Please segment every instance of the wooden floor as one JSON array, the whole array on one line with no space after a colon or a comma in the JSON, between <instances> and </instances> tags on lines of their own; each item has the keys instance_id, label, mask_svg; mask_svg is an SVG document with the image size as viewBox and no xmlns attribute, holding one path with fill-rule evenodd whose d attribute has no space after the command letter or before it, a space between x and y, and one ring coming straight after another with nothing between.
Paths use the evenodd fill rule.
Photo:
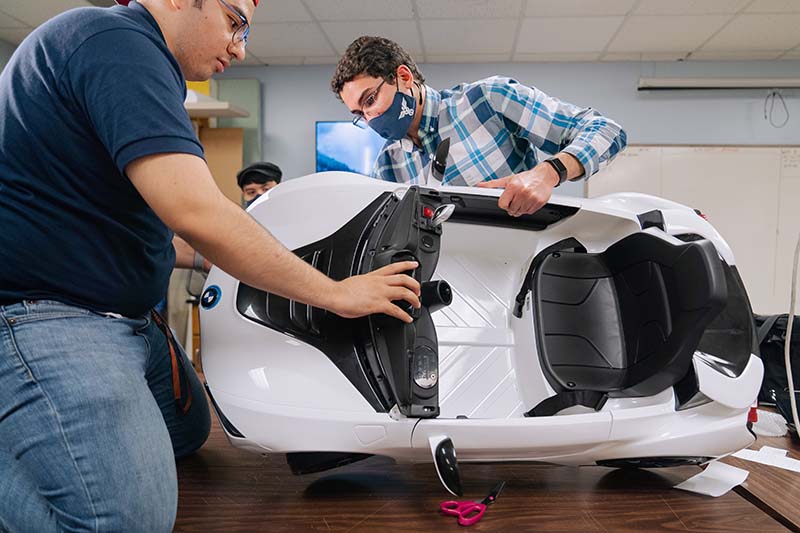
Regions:
<instances>
[{"instance_id":1,"label":"wooden floor","mask_svg":"<svg viewBox=\"0 0 800 533\"><path fill-rule=\"evenodd\" d=\"M497 481L507 480L505 489L480 522L470 528L475 531L642 531L763 532L800 530L799 513L800 475L764 466L739 460L736 464L751 471L747 485L716 499L673 489L673 485L699 472L699 468L689 467L656 470L626 471L594 467L573 468L544 465L461 465L466 499L481 499ZM212 434L205 446L194 456L179 462L179 507L175 531L460 531L454 518L438 514L438 504L448 498L431 465L400 466L378 457L322 474L293 476L282 455L263 457L236 450L228 444L215 418ZM788 439L765 442L777 446ZM779 499L778 511L770 501Z\"/></svg>"}]
</instances>

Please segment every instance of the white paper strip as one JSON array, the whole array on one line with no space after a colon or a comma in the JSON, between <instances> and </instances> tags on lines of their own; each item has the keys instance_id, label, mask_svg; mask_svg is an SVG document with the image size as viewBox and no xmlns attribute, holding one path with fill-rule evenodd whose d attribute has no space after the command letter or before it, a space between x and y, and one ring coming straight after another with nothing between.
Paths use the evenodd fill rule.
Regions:
<instances>
[{"instance_id":1,"label":"white paper strip","mask_svg":"<svg viewBox=\"0 0 800 533\"><path fill-rule=\"evenodd\" d=\"M713 461L706 467L704 471L675 486L675 488L715 497L722 496L738 485L745 481L749 473L748 471L725 464L717 461Z\"/></svg>"},{"instance_id":2,"label":"white paper strip","mask_svg":"<svg viewBox=\"0 0 800 533\"><path fill-rule=\"evenodd\" d=\"M744 449L733 454L734 457L771 466L773 466L800 473L800 460L798 460L786 457L787 451L766 446L764 446L759 450Z\"/></svg>"}]
</instances>

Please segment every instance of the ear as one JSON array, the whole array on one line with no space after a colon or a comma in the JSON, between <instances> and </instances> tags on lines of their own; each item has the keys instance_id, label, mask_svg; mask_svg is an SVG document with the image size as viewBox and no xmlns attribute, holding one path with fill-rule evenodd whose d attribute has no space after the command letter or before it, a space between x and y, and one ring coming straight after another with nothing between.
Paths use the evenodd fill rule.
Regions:
<instances>
[{"instance_id":1,"label":"ear","mask_svg":"<svg viewBox=\"0 0 800 533\"><path fill-rule=\"evenodd\" d=\"M186 7L187 2L184 0L168 0L166 3L168 7L171 11L178 11Z\"/></svg>"},{"instance_id":2,"label":"ear","mask_svg":"<svg viewBox=\"0 0 800 533\"><path fill-rule=\"evenodd\" d=\"M398 67L396 73L399 83L403 88L408 89L413 85L414 81L414 77L409 67L403 64Z\"/></svg>"}]
</instances>

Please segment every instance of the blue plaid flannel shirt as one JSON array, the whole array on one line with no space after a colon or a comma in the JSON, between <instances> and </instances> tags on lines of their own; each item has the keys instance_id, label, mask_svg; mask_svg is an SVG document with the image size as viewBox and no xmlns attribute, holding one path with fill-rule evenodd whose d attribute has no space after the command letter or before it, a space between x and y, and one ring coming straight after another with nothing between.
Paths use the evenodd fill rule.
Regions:
<instances>
[{"instance_id":1,"label":"blue plaid flannel shirt","mask_svg":"<svg viewBox=\"0 0 800 533\"><path fill-rule=\"evenodd\" d=\"M416 146L408 136L398 141L388 141L377 156L372 177L398 183L424 184L435 151L442 139L449 137L451 143L443 183L450 185L471 185L504 177L533 168L538 163L537 150L550 155L567 151L583 164L586 178L593 175L615 157L626 146L626 133L618 124L589 108L583 108L558 100L533 87L526 86L508 77L492 77L439 92L426 85L426 94L419 132L421 148Z\"/></svg>"}]
</instances>

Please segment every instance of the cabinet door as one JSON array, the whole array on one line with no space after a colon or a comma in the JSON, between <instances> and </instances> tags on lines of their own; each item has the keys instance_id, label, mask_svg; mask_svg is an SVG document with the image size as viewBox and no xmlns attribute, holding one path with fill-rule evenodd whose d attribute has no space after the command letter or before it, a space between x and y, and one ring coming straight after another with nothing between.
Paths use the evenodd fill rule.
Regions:
<instances>
[{"instance_id":1,"label":"cabinet door","mask_svg":"<svg viewBox=\"0 0 800 533\"><path fill-rule=\"evenodd\" d=\"M236 176L243 166L243 132L241 128L204 128L200 129L200 140L205 152L207 163L218 186L227 197L237 204L241 204L241 193L236 180Z\"/></svg>"}]
</instances>

